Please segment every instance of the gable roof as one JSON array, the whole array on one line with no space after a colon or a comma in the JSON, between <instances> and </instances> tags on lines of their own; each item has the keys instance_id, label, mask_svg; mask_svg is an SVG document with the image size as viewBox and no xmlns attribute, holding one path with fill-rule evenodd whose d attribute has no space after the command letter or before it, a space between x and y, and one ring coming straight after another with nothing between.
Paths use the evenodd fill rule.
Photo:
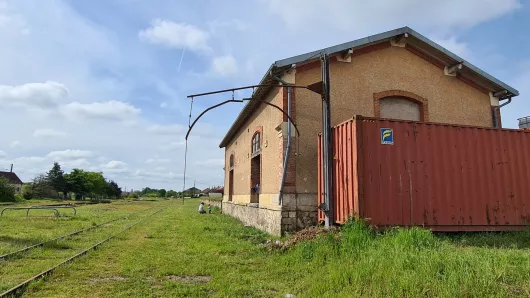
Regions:
<instances>
[{"instance_id":1,"label":"gable roof","mask_svg":"<svg viewBox=\"0 0 530 298\"><path fill-rule=\"evenodd\" d=\"M519 92L515 89L478 68L464 59L453 53L408 27L401 28L378 34L300 55L276 61L269 68L260 82L260 84L275 84L273 78L291 68L293 64L309 62L318 59L320 53L326 53L330 55L341 53L351 49L357 49L384 42L389 42L394 38L406 34L408 35L406 44L437 62L449 66L461 63L462 67L459 72L463 77L494 93L505 91L505 95L501 99L518 96ZM238 116L219 145L220 148L226 147L238 130L246 121L250 117L252 113L259 105L258 100L263 100L273 87L269 86L258 87L253 94L253 97L257 99L248 102Z\"/></svg>"},{"instance_id":2,"label":"gable roof","mask_svg":"<svg viewBox=\"0 0 530 298\"><path fill-rule=\"evenodd\" d=\"M8 172L0 171L0 178L4 178L7 179L9 183L14 184L24 184L14 172Z\"/></svg>"},{"instance_id":3,"label":"gable roof","mask_svg":"<svg viewBox=\"0 0 530 298\"><path fill-rule=\"evenodd\" d=\"M184 192L188 192L199 193L201 192L201 190L195 187L191 187L191 188L184 190Z\"/></svg>"}]
</instances>

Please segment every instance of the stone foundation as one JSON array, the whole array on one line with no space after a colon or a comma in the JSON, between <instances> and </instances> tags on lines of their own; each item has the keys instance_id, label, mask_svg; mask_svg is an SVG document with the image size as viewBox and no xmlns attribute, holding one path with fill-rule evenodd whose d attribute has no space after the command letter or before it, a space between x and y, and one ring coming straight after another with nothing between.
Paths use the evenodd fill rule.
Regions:
<instances>
[{"instance_id":1,"label":"stone foundation","mask_svg":"<svg viewBox=\"0 0 530 298\"><path fill-rule=\"evenodd\" d=\"M283 199L282 206L261 206L254 204L243 205L230 202L222 202L222 209L223 213L230 215L242 221L244 225L249 225L274 235L283 235L286 233L292 233L304 228L318 225L318 216L316 194L284 194Z\"/></svg>"},{"instance_id":2,"label":"stone foundation","mask_svg":"<svg viewBox=\"0 0 530 298\"><path fill-rule=\"evenodd\" d=\"M236 204L229 202L223 202L222 207L223 213L230 215L242 221L243 224L254 227L274 235L281 235L282 231L281 230L282 214L281 210L275 210Z\"/></svg>"},{"instance_id":3,"label":"stone foundation","mask_svg":"<svg viewBox=\"0 0 530 298\"><path fill-rule=\"evenodd\" d=\"M282 209L282 233L291 233L309 227L318 225L318 219L317 198L316 194L286 194L283 196Z\"/></svg>"}]
</instances>

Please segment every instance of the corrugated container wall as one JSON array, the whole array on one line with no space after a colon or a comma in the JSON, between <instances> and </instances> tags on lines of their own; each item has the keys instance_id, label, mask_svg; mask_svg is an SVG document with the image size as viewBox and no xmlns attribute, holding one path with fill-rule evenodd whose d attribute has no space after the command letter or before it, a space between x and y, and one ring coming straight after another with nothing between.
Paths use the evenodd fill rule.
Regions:
<instances>
[{"instance_id":1,"label":"corrugated container wall","mask_svg":"<svg viewBox=\"0 0 530 298\"><path fill-rule=\"evenodd\" d=\"M333 128L334 154L334 169L333 186L336 223L345 223L350 216L357 215L368 219L369 223L378 227L417 225L440 231L472 231L524 229L530 222L530 132L519 130L495 129L488 128L365 118L357 116L352 120L343 123ZM319 173L319 203L322 203L322 178ZM321 166L320 152L321 142L319 137L319 170ZM323 220L324 214L319 211L319 220Z\"/></svg>"}]
</instances>

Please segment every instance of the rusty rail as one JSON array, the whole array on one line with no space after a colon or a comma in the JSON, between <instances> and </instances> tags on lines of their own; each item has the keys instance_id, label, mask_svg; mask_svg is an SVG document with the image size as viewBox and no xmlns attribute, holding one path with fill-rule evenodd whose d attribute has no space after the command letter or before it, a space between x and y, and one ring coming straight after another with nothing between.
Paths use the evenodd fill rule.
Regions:
<instances>
[{"instance_id":1,"label":"rusty rail","mask_svg":"<svg viewBox=\"0 0 530 298\"><path fill-rule=\"evenodd\" d=\"M13 252L7 254L1 255L0 256L0 260L6 259L20 253L26 252L32 249L43 246L49 243L50 243L64 239L66 239L76 235L96 228L116 221L126 219L132 215L136 215L136 214L152 209L145 209L147 210L142 210L123 217L118 218L102 223L86 228L73 232L69 234L65 235L49 240L33 245L29 246Z\"/></svg>"},{"instance_id":2,"label":"rusty rail","mask_svg":"<svg viewBox=\"0 0 530 298\"><path fill-rule=\"evenodd\" d=\"M86 254L91 250L95 249L101 245L135 226L136 225L157 214L164 210L166 208L163 208L151 214L128 226L122 230L97 243L73 256L34 276L15 286L0 294L0 298L7 297L18 297L22 295L27 288L30 283L37 280L50 275L59 267L65 264L67 264L80 257Z\"/></svg>"}]
</instances>

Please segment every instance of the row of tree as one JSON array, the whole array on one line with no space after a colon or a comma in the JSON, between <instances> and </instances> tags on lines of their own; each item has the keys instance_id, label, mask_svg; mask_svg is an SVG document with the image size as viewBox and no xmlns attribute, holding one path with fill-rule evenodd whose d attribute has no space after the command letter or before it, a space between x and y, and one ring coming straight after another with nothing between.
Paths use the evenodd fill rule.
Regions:
<instances>
[{"instance_id":1,"label":"row of tree","mask_svg":"<svg viewBox=\"0 0 530 298\"><path fill-rule=\"evenodd\" d=\"M178 197L182 194L179 192L177 192L173 190L159 189L154 189L147 187L145 188L144 188L140 191L133 192L131 195L133 197L160 197L164 198L169 197Z\"/></svg>"},{"instance_id":2,"label":"row of tree","mask_svg":"<svg viewBox=\"0 0 530 298\"><path fill-rule=\"evenodd\" d=\"M24 188L24 196L26 199L37 198L41 198L53 196L61 196L65 199L69 198L73 194L75 194L75 199L81 199L88 197L96 199L117 198L121 198L122 190L115 181L105 179L101 172L92 172L79 169L74 169L69 173L64 173L59 163L55 162L51 170L45 174L37 175L32 182L26 184Z\"/></svg>"}]
</instances>

